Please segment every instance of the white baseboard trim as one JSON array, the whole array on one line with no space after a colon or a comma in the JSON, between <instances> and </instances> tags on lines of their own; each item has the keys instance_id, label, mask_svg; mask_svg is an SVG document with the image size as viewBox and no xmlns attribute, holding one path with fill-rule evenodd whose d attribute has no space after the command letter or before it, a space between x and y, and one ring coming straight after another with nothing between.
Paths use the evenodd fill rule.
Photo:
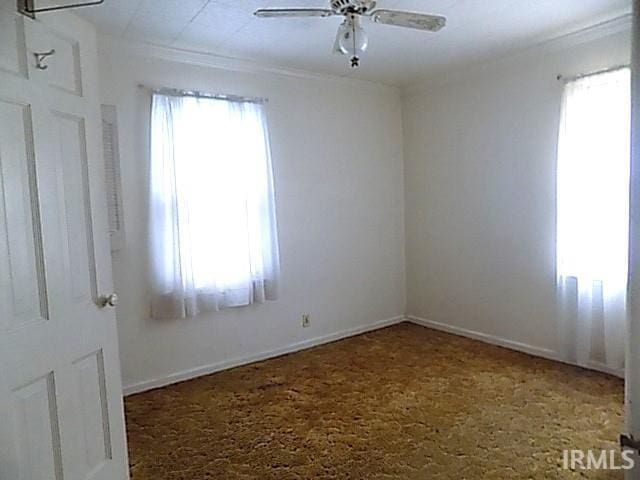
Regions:
<instances>
[{"instance_id":1,"label":"white baseboard trim","mask_svg":"<svg viewBox=\"0 0 640 480\"><path fill-rule=\"evenodd\" d=\"M383 328L406 321L406 317L403 315L357 327L299 342L280 348L256 354L224 361L171 374L164 377L148 380L128 385L123 388L123 394L126 396L142 392L214 373L291 353L365 333Z\"/></svg>"},{"instance_id":2,"label":"white baseboard trim","mask_svg":"<svg viewBox=\"0 0 640 480\"><path fill-rule=\"evenodd\" d=\"M409 322L425 327L452 334L469 338L494 345L559 362L624 378L624 370L620 370L612 368L598 362L592 362L587 365L578 365L568 361L557 352L553 350L534 346L527 344L471 330L434 321L411 315L406 317Z\"/></svg>"}]
</instances>

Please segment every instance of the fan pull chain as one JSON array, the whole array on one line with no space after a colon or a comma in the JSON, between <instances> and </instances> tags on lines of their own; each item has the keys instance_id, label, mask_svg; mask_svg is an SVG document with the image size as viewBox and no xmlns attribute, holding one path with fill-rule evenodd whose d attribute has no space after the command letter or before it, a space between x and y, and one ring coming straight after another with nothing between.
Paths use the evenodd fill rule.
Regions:
<instances>
[{"instance_id":1,"label":"fan pull chain","mask_svg":"<svg viewBox=\"0 0 640 480\"><path fill-rule=\"evenodd\" d=\"M356 54L357 50L355 49L357 48L356 41L356 24L354 19L351 23L352 31L353 50L354 54L350 60L352 69L353 68L358 68L360 64L360 60L358 56Z\"/></svg>"}]
</instances>

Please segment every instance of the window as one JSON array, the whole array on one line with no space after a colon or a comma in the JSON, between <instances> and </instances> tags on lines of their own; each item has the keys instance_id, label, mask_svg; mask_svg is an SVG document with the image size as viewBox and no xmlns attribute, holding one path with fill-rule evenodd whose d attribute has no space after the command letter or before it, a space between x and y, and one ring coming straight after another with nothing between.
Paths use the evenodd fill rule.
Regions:
<instances>
[{"instance_id":1,"label":"window","mask_svg":"<svg viewBox=\"0 0 640 480\"><path fill-rule=\"evenodd\" d=\"M279 265L271 161L264 107L261 103L189 96L154 94L152 102L150 183L150 233L152 273L152 313L155 318L179 318L196 315L204 311L259 303L276 298Z\"/></svg>"},{"instance_id":2,"label":"window","mask_svg":"<svg viewBox=\"0 0 640 480\"><path fill-rule=\"evenodd\" d=\"M594 361L594 345L600 344L603 353L598 361L614 368L621 368L624 348L623 341L628 254L630 151L630 71L626 68L582 78L567 84L565 88L559 138L557 180L557 275L570 341L576 342L575 356L579 362L587 364Z\"/></svg>"}]
</instances>

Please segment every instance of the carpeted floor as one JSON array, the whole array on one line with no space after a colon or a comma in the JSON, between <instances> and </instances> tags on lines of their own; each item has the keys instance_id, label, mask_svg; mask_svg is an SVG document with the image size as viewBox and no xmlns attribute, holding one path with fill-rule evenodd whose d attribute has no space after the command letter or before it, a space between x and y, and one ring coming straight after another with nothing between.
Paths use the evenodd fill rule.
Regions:
<instances>
[{"instance_id":1,"label":"carpeted floor","mask_svg":"<svg viewBox=\"0 0 640 480\"><path fill-rule=\"evenodd\" d=\"M408 324L403 324L320 347L189 381L127 398L126 405L132 480L277 479L545 479L568 478L621 479L622 473L598 471L571 472L561 468L562 449L614 449L623 421L623 384L622 380Z\"/></svg>"}]
</instances>

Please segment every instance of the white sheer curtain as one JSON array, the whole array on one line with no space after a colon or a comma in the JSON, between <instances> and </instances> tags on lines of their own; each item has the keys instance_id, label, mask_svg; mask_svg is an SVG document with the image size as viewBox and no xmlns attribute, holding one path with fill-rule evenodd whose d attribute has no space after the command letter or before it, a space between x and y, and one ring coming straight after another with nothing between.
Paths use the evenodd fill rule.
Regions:
<instances>
[{"instance_id":1,"label":"white sheer curtain","mask_svg":"<svg viewBox=\"0 0 640 480\"><path fill-rule=\"evenodd\" d=\"M594 367L613 372L621 372L624 367L624 337L626 313L626 289L628 262L629 190L630 158L630 73L627 68L586 77L566 84L564 95L558 149L557 195L557 280L561 310L562 334L567 359L585 366Z\"/></svg>"},{"instance_id":2,"label":"white sheer curtain","mask_svg":"<svg viewBox=\"0 0 640 480\"><path fill-rule=\"evenodd\" d=\"M150 187L150 234L152 286L152 317L157 318L181 318L194 316L201 312L262 302L276 298L279 272L279 264L271 160L265 113L263 104L206 98L154 94L152 101Z\"/></svg>"}]
</instances>

